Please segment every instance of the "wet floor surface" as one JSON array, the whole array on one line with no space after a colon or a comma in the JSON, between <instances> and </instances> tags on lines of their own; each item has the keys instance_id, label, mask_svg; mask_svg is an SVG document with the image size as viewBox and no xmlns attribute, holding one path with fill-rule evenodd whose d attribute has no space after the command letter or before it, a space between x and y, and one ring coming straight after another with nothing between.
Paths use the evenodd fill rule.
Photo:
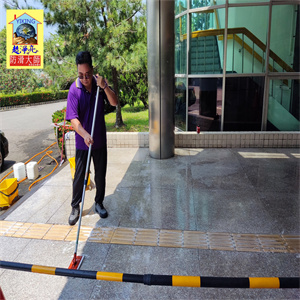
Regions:
<instances>
[{"instance_id":1,"label":"wet floor surface","mask_svg":"<svg viewBox=\"0 0 300 300\"><path fill-rule=\"evenodd\" d=\"M81 269L138 274L159 274L172 275L250 277L299 276L300 257L299 242L299 149L271 149L267 148L247 149L176 149L174 158L163 160L151 159L147 148L110 149L108 155L107 187L105 205L109 213L108 219L100 219L93 207L95 188L86 192L82 223L83 229L88 230L86 239L83 234L78 250L86 256ZM61 240L44 238L51 228L63 227L68 231L68 220L72 190L70 168L66 162L59 172L37 188L17 207L8 212L1 224L1 259L68 268L74 249L74 238L67 238L67 233ZM1 286L8 300L22 295L23 299L216 299L299 299L299 290L262 290L183 288L173 287L152 287L131 283L99 282L4 270L0 270ZM251 242L253 247L241 250L237 238L247 237L247 243ZM113 232L109 241L101 241L101 230ZM31 236L35 229L43 228L47 227L45 234L37 237ZM11 235L14 226L19 226L19 235ZM194 246L184 247L185 239L194 242ZM211 237L221 236L216 244ZM200 243L201 239L206 241L206 248ZM233 248L226 248L229 240ZM14 291L10 289L12 283L15 287ZM119 236L112 237L117 231ZM124 242L128 236L130 241Z\"/></svg>"}]
</instances>

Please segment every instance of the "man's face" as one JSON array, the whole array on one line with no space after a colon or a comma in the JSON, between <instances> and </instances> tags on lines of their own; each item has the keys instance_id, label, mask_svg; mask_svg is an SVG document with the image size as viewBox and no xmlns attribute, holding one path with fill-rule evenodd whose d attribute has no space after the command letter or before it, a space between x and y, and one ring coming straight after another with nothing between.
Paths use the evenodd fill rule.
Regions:
<instances>
[{"instance_id":1,"label":"man's face","mask_svg":"<svg viewBox=\"0 0 300 300\"><path fill-rule=\"evenodd\" d=\"M78 70L78 76L81 82L86 88L90 88L92 86L93 70L89 65L90 64L78 64L77 68Z\"/></svg>"}]
</instances>

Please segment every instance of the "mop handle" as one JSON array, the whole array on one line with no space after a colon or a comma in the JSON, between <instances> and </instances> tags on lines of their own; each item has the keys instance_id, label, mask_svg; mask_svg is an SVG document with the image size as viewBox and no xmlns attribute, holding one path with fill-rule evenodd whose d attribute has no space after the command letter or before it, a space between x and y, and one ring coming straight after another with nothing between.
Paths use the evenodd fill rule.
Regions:
<instances>
[{"instance_id":1,"label":"mop handle","mask_svg":"<svg viewBox=\"0 0 300 300\"><path fill-rule=\"evenodd\" d=\"M81 206L77 234L75 249L75 254L76 256L78 246L78 242L79 238L81 223L83 208L84 204L85 192L87 184L89 172L90 165L91 153L92 146L90 143L89 147L87 161L85 175L84 184L83 189ZM100 89L98 85L97 88L97 92L96 96L94 112L93 117L92 127L91 132L91 137L93 138L95 124L97 108L98 104L99 90Z\"/></svg>"}]
</instances>

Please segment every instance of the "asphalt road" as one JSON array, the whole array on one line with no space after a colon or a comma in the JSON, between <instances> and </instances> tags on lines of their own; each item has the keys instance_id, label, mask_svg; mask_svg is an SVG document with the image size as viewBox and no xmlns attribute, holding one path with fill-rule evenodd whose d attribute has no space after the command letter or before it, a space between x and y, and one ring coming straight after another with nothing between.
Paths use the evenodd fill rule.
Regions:
<instances>
[{"instance_id":1,"label":"asphalt road","mask_svg":"<svg viewBox=\"0 0 300 300\"><path fill-rule=\"evenodd\" d=\"M59 102L11 109L3 111L0 111L0 128L4 133L9 142L9 154L5 159L3 171L0 175L0 179L13 170L13 165L18 162L25 162L48 147L56 141L54 131L52 124L52 115L55 111L60 110L66 106L66 101L61 101ZM48 174L52 171L56 164L54 160L47 156L38 164L40 178ZM31 185L32 181L26 180L19 185L19 195L21 199L28 191L28 187ZM60 152L57 145L55 145L48 149L53 151L52 155L60 164ZM44 152L32 160L38 162L42 157L45 152ZM7 177L12 179L13 175L12 174Z\"/></svg>"}]
</instances>

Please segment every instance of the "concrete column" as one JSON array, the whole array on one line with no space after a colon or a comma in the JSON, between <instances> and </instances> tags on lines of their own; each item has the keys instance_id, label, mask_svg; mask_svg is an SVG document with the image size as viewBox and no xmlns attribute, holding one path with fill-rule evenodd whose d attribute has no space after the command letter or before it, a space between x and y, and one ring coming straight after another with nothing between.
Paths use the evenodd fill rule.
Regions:
<instances>
[{"instance_id":1,"label":"concrete column","mask_svg":"<svg viewBox=\"0 0 300 300\"><path fill-rule=\"evenodd\" d=\"M149 149L151 157L159 159L166 159L174 156L175 135L174 134L174 43L174 1L166 0L147 0L147 36L148 58L149 111Z\"/></svg>"}]
</instances>

